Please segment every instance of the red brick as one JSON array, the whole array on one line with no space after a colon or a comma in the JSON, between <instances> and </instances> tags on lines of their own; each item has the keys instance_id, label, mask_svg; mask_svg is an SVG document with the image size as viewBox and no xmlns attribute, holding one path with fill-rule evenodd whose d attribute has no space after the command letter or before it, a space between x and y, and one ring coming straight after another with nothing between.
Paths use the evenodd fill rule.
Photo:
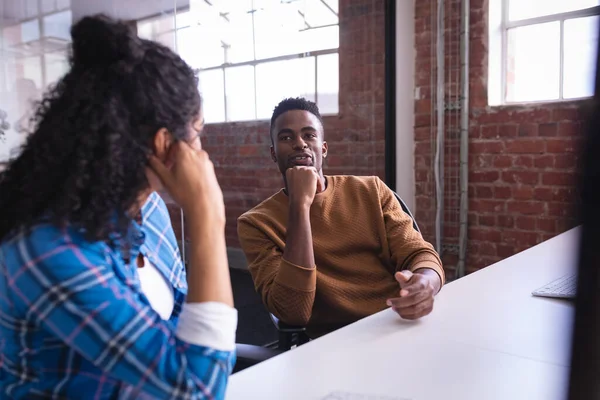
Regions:
<instances>
[{"instance_id":1,"label":"red brick","mask_svg":"<svg viewBox=\"0 0 600 400\"><path fill-rule=\"evenodd\" d=\"M478 198L492 198L494 197L494 193L492 187L488 186L476 186L475 189L475 196Z\"/></svg>"},{"instance_id":2,"label":"red brick","mask_svg":"<svg viewBox=\"0 0 600 400\"><path fill-rule=\"evenodd\" d=\"M543 214L544 210L544 203L537 201L511 201L507 203L507 210L509 213L513 213L527 215L539 215Z\"/></svg>"},{"instance_id":3,"label":"red brick","mask_svg":"<svg viewBox=\"0 0 600 400\"><path fill-rule=\"evenodd\" d=\"M500 178L500 173L497 171L471 171L469 174L469 181L473 183L492 183L496 181Z\"/></svg>"},{"instance_id":4,"label":"red brick","mask_svg":"<svg viewBox=\"0 0 600 400\"><path fill-rule=\"evenodd\" d=\"M497 255L503 258L503 259L508 258L516 254L514 246L505 244L498 244L496 245L497 251Z\"/></svg>"},{"instance_id":5,"label":"red brick","mask_svg":"<svg viewBox=\"0 0 600 400\"><path fill-rule=\"evenodd\" d=\"M555 138L546 140L546 151L549 153L560 153L575 152L575 144L572 139Z\"/></svg>"},{"instance_id":6,"label":"red brick","mask_svg":"<svg viewBox=\"0 0 600 400\"><path fill-rule=\"evenodd\" d=\"M516 227L519 229L526 230L530 230L532 231L536 229L536 219L532 217L525 216L521 216L516 218Z\"/></svg>"},{"instance_id":7,"label":"red brick","mask_svg":"<svg viewBox=\"0 0 600 400\"><path fill-rule=\"evenodd\" d=\"M538 124L526 123L524 123L519 125L518 136L525 137L533 137L538 136Z\"/></svg>"},{"instance_id":8,"label":"red brick","mask_svg":"<svg viewBox=\"0 0 600 400\"><path fill-rule=\"evenodd\" d=\"M475 154L486 153L490 153L495 154L504 152L504 143L501 141L479 141L477 142L471 142L469 151Z\"/></svg>"},{"instance_id":9,"label":"red brick","mask_svg":"<svg viewBox=\"0 0 600 400\"><path fill-rule=\"evenodd\" d=\"M431 100L429 99L421 99L423 100L419 100L415 101L415 114L431 114Z\"/></svg>"},{"instance_id":10,"label":"red brick","mask_svg":"<svg viewBox=\"0 0 600 400\"><path fill-rule=\"evenodd\" d=\"M569 137L578 136L582 134L581 124L578 122L570 121L572 122L562 122L559 124L558 131L558 135L561 136Z\"/></svg>"},{"instance_id":11,"label":"red brick","mask_svg":"<svg viewBox=\"0 0 600 400\"><path fill-rule=\"evenodd\" d=\"M532 168L534 164L534 158L531 156L517 156L514 161L514 165L515 167L526 168Z\"/></svg>"},{"instance_id":12,"label":"red brick","mask_svg":"<svg viewBox=\"0 0 600 400\"><path fill-rule=\"evenodd\" d=\"M487 242L483 242L479 244L479 250L478 254L480 254L486 256L497 256L496 244L494 243Z\"/></svg>"},{"instance_id":13,"label":"red brick","mask_svg":"<svg viewBox=\"0 0 600 400\"><path fill-rule=\"evenodd\" d=\"M568 186L572 185L574 180L574 175L569 173L557 172L551 172L550 171L542 173L542 183L545 185Z\"/></svg>"},{"instance_id":14,"label":"red brick","mask_svg":"<svg viewBox=\"0 0 600 400\"><path fill-rule=\"evenodd\" d=\"M577 162L576 155L573 153L569 153L567 154L557 154L555 160L555 167L559 169L572 169L576 167L577 166Z\"/></svg>"},{"instance_id":15,"label":"red brick","mask_svg":"<svg viewBox=\"0 0 600 400\"><path fill-rule=\"evenodd\" d=\"M469 200L469 209L479 213L492 213L499 212L503 211L505 202L503 201L482 199Z\"/></svg>"},{"instance_id":16,"label":"red brick","mask_svg":"<svg viewBox=\"0 0 600 400\"><path fill-rule=\"evenodd\" d=\"M537 168L545 169L546 168L553 168L555 165L555 156L553 155L539 155L534 157L534 166Z\"/></svg>"},{"instance_id":17,"label":"red brick","mask_svg":"<svg viewBox=\"0 0 600 400\"><path fill-rule=\"evenodd\" d=\"M498 222L498 226L502 228L513 228L514 226L514 217L511 216L501 215L497 217Z\"/></svg>"},{"instance_id":18,"label":"red brick","mask_svg":"<svg viewBox=\"0 0 600 400\"><path fill-rule=\"evenodd\" d=\"M497 155L493 156L493 166L496 168L507 168L512 166L513 162L513 160L511 156L505 155Z\"/></svg>"},{"instance_id":19,"label":"red brick","mask_svg":"<svg viewBox=\"0 0 600 400\"><path fill-rule=\"evenodd\" d=\"M480 132L479 137L483 139L494 139L498 138L499 132L498 125L483 125L481 126L480 127Z\"/></svg>"},{"instance_id":20,"label":"red brick","mask_svg":"<svg viewBox=\"0 0 600 400\"><path fill-rule=\"evenodd\" d=\"M539 154L544 152L544 142L539 139L515 139L506 141L506 151L510 153L522 153Z\"/></svg>"},{"instance_id":21,"label":"red brick","mask_svg":"<svg viewBox=\"0 0 600 400\"><path fill-rule=\"evenodd\" d=\"M478 224L482 226L491 226L491 227L495 226L496 220L494 216L492 215L480 215L478 218Z\"/></svg>"},{"instance_id":22,"label":"red brick","mask_svg":"<svg viewBox=\"0 0 600 400\"><path fill-rule=\"evenodd\" d=\"M543 123L539 125L539 136L556 136L558 133L558 124L556 123Z\"/></svg>"},{"instance_id":23,"label":"red brick","mask_svg":"<svg viewBox=\"0 0 600 400\"><path fill-rule=\"evenodd\" d=\"M534 198L534 191L533 187L529 186L521 186L513 188L513 198L516 200L533 200Z\"/></svg>"},{"instance_id":24,"label":"red brick","mask_svg":"<svg viewBox=\"0 0 600 400\"><path fill-rule=\"evenodd\" d=\"M568 203L557 202L547 203L548 214L549 216L562 218L572 214L573 210L573 206Z\"/></svg>"},{"instance_id":25,"label":"red brick","mask_svg":"<svg viewBox=\"0 0 600 400\"><path fill-rule=\"evenodd\" d=\"M415 115L415 127L430 127L431 125L431 115L425 114L421 115ZM427 79L429 79L428 76Z\"/></svg>"},{"instance_id":26,"label":"red brick","mask_svg":"<svg viewBox=\"0 0 600 400\"><path fill-rule=\"evenodd\" d=\"M507 244L511 244L523 246L532 246L538 244L540 239L538 232L518 231L512 231L508 230L502 232L502 241Z\"/></svg>"},{"instance_id":27,"label":"red brick","mask_svg":"<svg viewBox=\"0 0 600 400\"><path fill-rule=\"evenodd\" d=\"M512 197L512 188L509 186L496 186L494 189L494 197L497 199L508 199Z\"/></svg>"},{"instance_id":28,"label":"red brick","mask_svg":"<svg viewBox=\"0 0 600 400\"><path fill-rule=\"evenodd\" d=\"M553 189L549 188L535 188L533 197L535 200L548 201L553 200L554 198L554 194Z\"/></svg>"},{"instance_id":29,"label":"red brick","mask_svg":"<svg viewBox=\"0 0 600 400\"><path fill-rule=\"evenodd\" d=\"M503 138L509 138L516 137L518 134L518 129L519 125L515 124L508 124L506 125L501 125L499 128L499 136Z\"/></svg>"},{"instance_id":30,"label":"red brick","mask_svg":"<svg viewBox=\"0 0 600 400\"><path fill-rule=\"evenodd\" d=\"M579 119L579 110L575 108L561 108L553 111L553 120L557 122L566 121L574 121Z\"/></svg>"},{"instance_id":31,"label":"red brick","mask_svg":"<svg viewBox=\"0 0 600 400\"><path fill-rule=\"evenodd\" d=\"M492 228L493 229L485 228L479 228L471 227L468 232L468 236L470 240L484 241L495 242L501 242L501 234L499 230Z\"/></svg>"},{"instance_id":32,"label":"red brick","mask_svg":"<svg viewBox=\"0 0 600 400\"><path fill-rule=\"evenodd\" d=\"M537 230L546 233L555 233L556 231L556 219L552 218L538 218L537 223Z\"/></svg>"},{"instance_id":33,"label":"red brick","mask_svg":"<svg viewBox=\"0 0 600 400\"><path fill-rule=\"evenodd\" d=\"M528 184L532 185L538 183L539 179L539 173L532 171L502 171L502 181L506 183Z\"/></svg>"}]
</instances>

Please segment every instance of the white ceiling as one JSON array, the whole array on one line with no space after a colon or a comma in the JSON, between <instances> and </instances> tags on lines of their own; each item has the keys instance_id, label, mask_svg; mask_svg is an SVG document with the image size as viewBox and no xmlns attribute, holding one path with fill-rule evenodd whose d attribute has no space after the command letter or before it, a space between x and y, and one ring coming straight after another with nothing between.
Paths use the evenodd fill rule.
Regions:
<instances>
[{"instance_id":1,"label":"white ceiling","mask_svg":"<svg viewBox=\"0 0 600 400\"><path fill-rule=\"evenodd\" d=\"M0 25L11 25L26 20L37 17L39 11L43 14L50 13L54 11L69 8L69 2L73 15L73 22L86 15L102 13L118 18L128 20L138 20L166 12L172 12L176 6L179 10L189 6L190 0L0 0Z\"/></svg>"}]
</instances>

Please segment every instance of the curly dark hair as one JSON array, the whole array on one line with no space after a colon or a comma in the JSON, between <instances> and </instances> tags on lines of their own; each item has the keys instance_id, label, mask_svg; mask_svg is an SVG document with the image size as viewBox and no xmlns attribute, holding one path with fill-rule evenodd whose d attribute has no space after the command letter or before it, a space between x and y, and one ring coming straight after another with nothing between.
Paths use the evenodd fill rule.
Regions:
<instances>
[{"instance_id":1,"label":"curly dark hair","mask_svg":"<svg viewBox=\"0 0 600 400\"><path fill-rule=\"evenodd\" d=\"M275 107L271 118L270 125L270 134L272 145L273 143L273 138L272 133L274 128L275 122L279 116L288 111L297 110L307 111L316 116L320 122L323 127L323 120L318 107L315 103L311 101L301 97L295 98L287 98L283 100Z\"/></svg>"},{"instance_id":2,"label":"curly dark hair","mask_svg":"<svg viewBox=\"0 0 600 400\"><path fill-rule=\"evenodd\" d=\"M112 233L125 234L132 218L131 211L143 190L150 186L145 172L156 132L165 127L177 141L185 139L190 125L199 115L201 103L195 73L178 55L163 45L139 38L125 23L99 15L83 18L71 28L72 41L69 72L44 95L32 120L34 127L19 157L12 161L0 176L0 241L19 228L29 228L46 216L57 226L73 225L84 230L89 240L107 240Z\"/></svg>"}]
</instances>

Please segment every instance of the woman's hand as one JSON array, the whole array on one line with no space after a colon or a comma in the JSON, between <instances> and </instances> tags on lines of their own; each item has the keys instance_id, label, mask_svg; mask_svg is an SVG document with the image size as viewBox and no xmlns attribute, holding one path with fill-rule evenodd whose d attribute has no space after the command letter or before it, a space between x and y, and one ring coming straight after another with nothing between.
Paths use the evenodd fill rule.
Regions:
<instances>
[{"instance_id":1,"label":"woman's hand","mask_svg":"<svg viewBox=\"0 0 600 400\"><path fill-rule=\"evenodd\" d=\"M222 191L215 175L214 166L206 152L202 150L195 150L183 141L177 141L171 146L166 163L154 156L150 156L149 162L151 168L158 177L169 194L188 216L198 216L205 220L209 219L213 222L220 222L225 223L225 211Z\"/></svg>"}]
</instances>

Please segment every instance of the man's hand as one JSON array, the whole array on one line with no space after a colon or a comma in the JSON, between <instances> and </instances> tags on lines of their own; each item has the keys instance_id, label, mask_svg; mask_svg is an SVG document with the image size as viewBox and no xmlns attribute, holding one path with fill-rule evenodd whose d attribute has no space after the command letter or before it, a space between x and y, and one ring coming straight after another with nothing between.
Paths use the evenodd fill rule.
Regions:
<instances>
[{"instance_id":1,"label":"man's hand","mask_svg":"<svg viewBox=\"0 0 600 400\"><path fill-rule=\"evenodd\" d=\"M413 320L420 318L429 314L433 310L434 300L434 295L438 292L439 278L435 272L433 274L413 273L409 271L396 272L395 277L400 286L399 297L386 300L387 304L404 319Z\"/></svg>"},{"instance_id":2,"label":"man's hand","mask_svg":"<svg viewBox=\"0 0 600 400\"><path fill-rule=\"evenodd\" d=\"M312 167L297 166L286 170L286 180L288 193L290 200L290 204L294 207L310 207L316 194L317 193L323 190L323 184L318 174L316 169Z\"/></svg>"}]
</instances>

